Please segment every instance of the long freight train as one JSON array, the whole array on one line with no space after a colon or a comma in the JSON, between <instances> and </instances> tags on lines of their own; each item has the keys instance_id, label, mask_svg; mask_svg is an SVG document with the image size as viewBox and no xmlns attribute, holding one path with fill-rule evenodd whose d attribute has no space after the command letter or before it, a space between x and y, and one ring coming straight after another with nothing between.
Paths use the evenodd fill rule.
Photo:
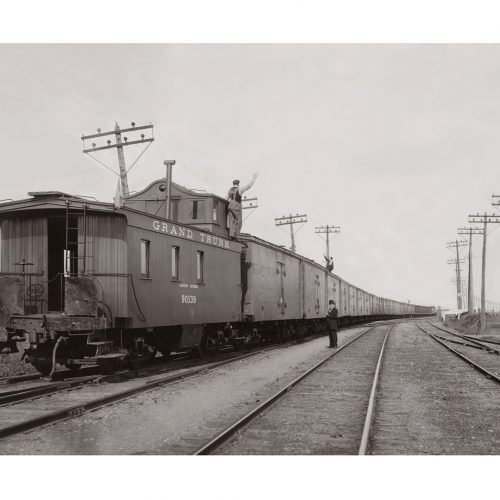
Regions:
<instances>
[{"instance_id":1,"label":"long freight train","mask_svg":"<svg viewBox=\"0 0 500 500\"><path fill-rule=\"evenodd\" d=\"M192 191L173 183L171 192L170 219L162 217L166 191L164 180L157 180L142 191L127 197L123 207L57 192L32 192L27 199L0 204L1 251L0 268L0 309L4 340L0 342L1 352L17 352L17 342L29 340L29 348L25 349L25 359L43 373L49 373L56 362L75 369L86 364L99 364L112 371L125 359L145 360L160 351L164 356L172 351L189 350L208 351L230 345L253 342L263 338L299 336L322 327L329 299L336 300L341 323L432 314L435 308L393 301L370 294L328 272L316 262L251 235L241 234L237 241L229 239L226 218L227 201L217 196Z\"/></svg>"}]
</instances>

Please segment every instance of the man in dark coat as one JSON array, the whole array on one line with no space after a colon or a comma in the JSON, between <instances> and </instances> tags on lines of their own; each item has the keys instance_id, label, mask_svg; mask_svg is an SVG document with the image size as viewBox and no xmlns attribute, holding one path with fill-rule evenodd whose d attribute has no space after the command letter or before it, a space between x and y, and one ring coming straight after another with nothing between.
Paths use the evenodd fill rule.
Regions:
<instances>
[{"instance_id":1,"label":"man in dark coat","mask_svg":"<svg viewBox=\"0 0 500 500\"><path fill-rule=\"evenodd\" d=\"M338 310L336 307L334 300L329 300L329 308L327 314L326 322L327 322L330 342L329 348L337 348L337 344L338 340L337 338L338 320Z\"/></svg>"}]
</instances>

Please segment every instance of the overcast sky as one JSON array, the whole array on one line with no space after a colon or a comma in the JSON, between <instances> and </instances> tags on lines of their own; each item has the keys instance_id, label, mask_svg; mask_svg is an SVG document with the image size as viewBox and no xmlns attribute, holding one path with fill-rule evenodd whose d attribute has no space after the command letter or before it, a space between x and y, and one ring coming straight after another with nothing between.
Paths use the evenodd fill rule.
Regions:
<instances>
[{"instance_id":1,"label":"overcast sky","mask_svg":"<svg viewBox=\"0 0 500 500\"><path fill-rule=\"evenodd\" d=\"M22 198L32 190L58 190L112 201L117 177L82 153L81 135L114 128L115 120L124 128L132 122L155 124L155 141L128 175L130 190L139 190L164 174L163 159L176 159L173 180L189 188L201 189L224 196L235 177L247 183L255 171L259 176L248 196L258 196L259 207L246 219L242 230L279 244L290 244L289 232L274 225L275 216L307 213L308 223L296 229L297 252L321 262L326 242L313 232L316 225L341 225L341 233L332 240L336 274L375 294L415 303L455 307L454 270L446 261L453 256L445 243L457 238L457 227L467 225L467 214L478 211L492 213L491 194L500 192L500 45L88 45L0 45L0 144L2 156L0 198ZM491 224L488 244L487 299L500 303L500 232ZM480 292L481 237L475 237L475 294ZM97 158L116 169L116 152L99 154ZM124 151L129 165L142 150L132 145Z\"/></svg>"}]
</instances>

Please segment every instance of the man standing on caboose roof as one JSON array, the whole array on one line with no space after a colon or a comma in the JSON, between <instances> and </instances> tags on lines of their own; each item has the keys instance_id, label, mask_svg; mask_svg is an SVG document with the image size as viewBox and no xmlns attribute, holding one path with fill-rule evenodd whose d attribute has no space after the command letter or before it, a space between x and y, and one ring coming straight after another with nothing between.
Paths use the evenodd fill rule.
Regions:
<instances>
[{"instance_id":1,"label":"man standing on caboose roof","mask_svg":"<svg viewBox=\"0 0 500 500\"><path fill-rule=\"evenodd\" d=\"M243 193L252 187L257 177L257 174L253 174L252 180L246 185L240 188L240 180L233 180L233 186L228 190L227 198L229 201L227 215L227 223L229 230L229 234L232 239L236 238L241 231L242 223L242 209L241 202Z\"/></svg>"}]
</instances>

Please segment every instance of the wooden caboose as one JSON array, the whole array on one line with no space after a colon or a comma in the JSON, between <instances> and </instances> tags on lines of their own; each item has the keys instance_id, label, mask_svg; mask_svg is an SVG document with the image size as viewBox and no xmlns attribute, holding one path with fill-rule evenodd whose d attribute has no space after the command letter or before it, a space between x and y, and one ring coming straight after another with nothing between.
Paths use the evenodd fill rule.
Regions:
<instances>
[{"instance_id":1,"label":"wooden caboose","mask_svg":"<svg viewBox=\"0 0 500 500\"><path fill-rule=\"evenodd\" d=\"M110 355L115 346L140 354L146 349L167 351L200 345L207 324L222 328L227 321L240 321L241 307L240 243L229 239L226 221L226 200L211 194L199 193L172 183L170 220L165 219L165 182L159 179L142 191L127 197L122 207L60 192L33 192L28 199L0 204L0 311L10 339L4 346L14 347L12 339L27 336L35 349L29 350L28 356L45 356L60 332L76 338L78 334L87 334L97 338L95 352L88 352L92 340L68 342L60 348L61 361L70 364L82 356Z\"/></svg>"}]
</instances>

